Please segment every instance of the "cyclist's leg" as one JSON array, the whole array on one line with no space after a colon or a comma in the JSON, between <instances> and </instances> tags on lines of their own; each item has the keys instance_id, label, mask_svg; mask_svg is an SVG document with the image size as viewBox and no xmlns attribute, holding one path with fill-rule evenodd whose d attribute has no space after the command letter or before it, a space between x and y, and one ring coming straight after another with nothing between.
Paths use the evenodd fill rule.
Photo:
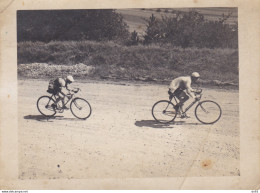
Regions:
<instances>
[{"instance_id":1,"label":"cyclist's leg","mask_svg":"<svg viewBox=\"0 0 260 193\"><path fill-rule=\"evenodd\" d=\"M61 100L62 102L64 107L64 97L58 90L55 95L57 96L57 97L53 105L53 107L57 107L57 105Z\"/></svg>"},{"instance_id":2,"label":"cyclist's leg","mask_svg":"<svg viewBox=\"0 0 260 193\"><path fill-rule=\"evenodd\" d=\"M179 102L178 105L179 103L181 113L183 114L184 110L183 109L184 104L189 98L189 97L186 93L186 92L181 90L181 91L178 92L176 96L178 98Z\"/></svg>"},{"instance_id":3,"label":"cyclist's leg","mask_svg":"<svg viewBox=\"0 0 260 193\"><path fill-rule=\"evenodd\" d=\"M168 91L169 96L169 100L173 100L172 99L174 95L174 94L171 90L170 88Z\"/></svg>"},{"instance_id":4,"label":"cyclist's leg","mask_svg":"<svg viewBox=\"0 0 260 193\"><path fill-rule=\"evenodd\" d=\"M65 93L64 91L66 91L62 88L59 93L62 103L62 108L66 110L70 109L67 107L66 108L65 101L65 97L68 97Z\"/></svg>"},{"instance_id":5,"label":"cyclist's leg","mask_svg":"<svg viewBox=\"0 0 260 193\"><path fill-rule=\"evenodd\" d=\"M170 96L168 97L171 99L174 97L172 96L176 96L177 99L176 104L174 107L177 113L181 113L180 111L180 107L179 109L180 106L179 104L180 102L179 97L180 89L176 89L173 93L169 88L168 94L169 93Z\"/></svg>"},{"instance_id":6,"label":"cyclist's leg","mask_svg":"<svg viewBox=\"0 0 260 193\"><path fill-rule=\"evenodd\" d=\"M59 100L60 98L59 102L61 99L62 103L62 107L66 106L65 105L64 100L65 97L64 93L60 92L59 93Z\"/></svg>"},{"instance_id":7,"label":"cyclist's leg","mask_svg":"<svg viewBox=\"0 0 260 193\"><path fill-rule=\"evenodd\" d=\"M185 91L181 91L179 94L179 96L180 104L183 105L189 98L189 97L186 93Z\"/></svg>"}]
</instances>

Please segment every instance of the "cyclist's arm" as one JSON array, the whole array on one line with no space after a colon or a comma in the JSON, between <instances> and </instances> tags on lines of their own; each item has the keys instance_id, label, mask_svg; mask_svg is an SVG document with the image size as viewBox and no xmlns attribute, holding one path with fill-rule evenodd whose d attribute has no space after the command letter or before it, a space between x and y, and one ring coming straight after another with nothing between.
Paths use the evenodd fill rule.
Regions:
<instances>
[{"instance_id":1,"label":"cyclist's arm","mask_svg":"<svg viewBox=\"0 0 260 193\"><path fill-rule=\"evenodd\" d=\"M66 86L67 92L68 90L70 95L71 93L72 92L77 93L79 90L79 88L75 89L70 89L67 87Z\"/></svg>"},{"instance_id":2,"label":"cyclist's arm","mask_svg":"<svg viewBox=\"0 0 260 193\"><path fill-rule=\"evenodd\" d=\"M68 85L65 85L66 90L69 91L69 95L73 94L70 92L75 92L75 90L74 89L70 89L69 90Z\"/></svg>"},{"instance_id":3,"label":"cyclist's arm","mask_svg":"<svg viewBox=\"0 0 260 193\"><path fill-rule=\"evenodd\" d=\"M60 92L63 96L67 96L71 95L70 90L71 89L69 89L65 86L61 86L60 88ZM63 92L65 91L64 89L65 87L67 91L70 91L68 92Z\"/></svg>"},{"instance_id":4,"label":"cyclist's arm","mask_svg":"<svg viewBox=\"0 0 260 193\"><path fill-rule=\"evenodd\" d=\"M187 89L187 93L194 99L197 97L192 93L194 92L189 89Z\"/></svg>"},{"instance_id":5,"label":"cyclist's arm","mask_svg":"<svg viewBox=\"0 0 260 193\"><path fill-rule=\"evenodd\" d=\"M64 90L62 88L64 87L60 87L60 92L63 96L67 96L66 95L62 90Z\"/></svg>"},{"instance_id":6,"label":"cyclist's arm","mask_svg":"<svg viewBox=\"0 0 260 193\"><path fill-rule=\"evenodd\" d=\"M65 85L66 90L70 91L72 90L68 88L68 85Z\"/></svg>"},{"instance_id":7,"label":"cyclist's arm","mask_svg":"<svg viewBox=\"0 0 260 193\"><path fill-rule=\"evenodd\" d=\"M188 94L189 95L193 98L196 98L196 96L192 93L196 91L195 89L191 88L191 82L186 82L186 90Z\"/></svg>"}]
</instances>

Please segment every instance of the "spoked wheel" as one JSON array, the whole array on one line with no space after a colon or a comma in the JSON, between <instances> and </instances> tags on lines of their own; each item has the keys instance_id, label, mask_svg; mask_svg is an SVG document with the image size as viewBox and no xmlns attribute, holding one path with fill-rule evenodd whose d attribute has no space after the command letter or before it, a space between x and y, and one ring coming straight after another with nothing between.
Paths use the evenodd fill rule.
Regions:
<instances>
[{"instance_id":1,"label":"spoked wheel","mask_svg":"<svg viewBox=\"0 0 260 193\"><path fill-rule=\"evenodd\" d=\"M172 102L166 100L162 100L155 103L152 108L152 114L155 120L161 123L168 123L172 121L176 118L177 114L176 109L175 111L174 106Z\"/></svg>"},{"instance_id":2,"label":"spoked wheel","mask_svg":"<svg viewBox=\"0 0 260 193\"><path fill-rule=\"evenodd\" d=\"M51 97L47 96L44 96L40 97L37 101L37 107L40 113L45 116L48 117L54 116L56 114L56 110L53 109L51 105L55 102Z\"/></svg>"},{"instance_id":3,"label":"spoked wheel","mask_svg":"<svg viewBox=\"0 0 260 193\"><path fill-rule=\"evenodd\" d=\"M70 109L73 115L79 119L87 119L91 114L92 110L90 105L85 99L81 98L75 98L71 101L70 108Z\"/></svg>"},{"instance_id":4,"label":"spoked wheel","mask_svg":"<svg viewBox=\"0 0 260 193\"><path fill-rule=\"evenodd\" d=\"M221 108L216 102L207 100L208 101L203 101L198 104L195 109L195 115L198 120L202 123L207 124L212 124L216 122L220 119L222 112Z\"/></svg>"}]
</instances>

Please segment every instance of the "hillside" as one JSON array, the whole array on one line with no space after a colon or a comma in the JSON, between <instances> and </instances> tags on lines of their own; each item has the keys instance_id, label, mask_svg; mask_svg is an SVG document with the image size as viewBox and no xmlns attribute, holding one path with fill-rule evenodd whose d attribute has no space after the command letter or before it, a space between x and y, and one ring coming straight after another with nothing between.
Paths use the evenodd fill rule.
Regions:
<instances>
[{"instance_id":1,"label":"hillside","mask_svg":"<svg viewBox=\"0 0 260 193\"><path fill-rule=\"evenodd\" d=\"M186 12L190 11L192 9L186 8L175 9L169 8L159 8L157 9L122 9L116 10L116 12L122 14L123 17L125 21L128 25L129 27L129 31L131 32L135 30L136 31L141 35L144 35L144 32L146 28L146 21L144 20L148 19L152 14L156 15L154 16L160 18L163 16L169 17L173 16L173 11L177 11ZM229 24L233 24L237 22L238 13L236 8L197 8L193 10L195 10L200 13L203 14L206 20L217 20L222 17L223 14L226 15L230 12L232 12L232 14L228 20L226 22Z\"/></svg>"},{"instance_id":2,"label":"hillside","mask_svg":"<svg viewBox=\"0 0 260 193\"><path fill-rule=\"evenodd\" d=\"M24 42L18 44L18 73L19 77L32 78L42 78L59 76L63 76L70 74L80 78L108 79L149 81L162 82L167 82L180 75L187 75L194 71L200 72L203 81L202 83L218 84L224 82L238 84L238 49L205 49L189 48L185 49L176 47L146 46L141 45L128 47L116 44L112 42L101 43L90 41L72 42L74 41L61 42L55 41L47 44L39 42Z\"/></svg>"}]
</instances>

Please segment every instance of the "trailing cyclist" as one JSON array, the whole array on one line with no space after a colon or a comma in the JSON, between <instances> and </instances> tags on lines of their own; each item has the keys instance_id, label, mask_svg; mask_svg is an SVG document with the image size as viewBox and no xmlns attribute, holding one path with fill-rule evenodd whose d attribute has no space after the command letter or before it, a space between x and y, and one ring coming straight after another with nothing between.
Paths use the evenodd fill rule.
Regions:
<instances>
[{"instance_id":1,"label":"trailing cyclist","mask_svg":"<svg viewBox=\"0 0 260 193\"><path fill-rule=\"evenodd\" d=\"M196 82L199 78L200 76L198 72L194 72L190 75L192 76L182 76L174 79L170 84L168 93L169 95L169 99L171 100L174 94L177 98L178 98L179 102L176 108L180 108L181 112L181 118L190 118L184 113L183 112L183 106L185 102L189 99L189 95L190 96L195 99L197 97L192 93L197 91L191 87L191 84Z\"/></svg>"},{"instance_id":2,"label":"trailing cyclist","mask_svg":"<svg viewBox=\"0 0 260 193\"><path fill-rule=\"evenodd\" d=\"M67 76L66 79L58 78L49 82L49 84L47 92L53 95L49 96L45 95L40 97L37 101L37 108L41 114L49 118L54 116L57 113L63 113L65 108L66 110L70 109L71 113L77 118L79 119L86 120L91 114L92 110L91 106L87 100L83 98L79 97L75 97L76 93L80 92L80 88L75 88L72 90L68 88L68 85L75 81L74 80L72 76ZM60 101L62 101L62 105L59 104ZM69 104L69 108L66 107L67 104ZM69 99L65 99L66 96Z\"/></svg>"},{"instance_id":3,"label":"trailing cyclist","mask_svg":"<svg viewBox=\"0 0 260 193\"><path fill-rule=\"evenodd\" d=\"M48 90L46 91L57 96L58 97L56 101L52 104L52 108L56 108L59 101L62 101L62 105L65 110L68 110L69 108L65 106L65 101L64 103L65 96L69 98L70 98L70 90L71 91L68 87L68 85L75 81L73 77L69 75L70 76L67 76L65 80L62 78L58 78L53 81L50 81ZM68 91L69 91L69 93L68 94L64 94Z\"/></svg>"}]
</instances>

